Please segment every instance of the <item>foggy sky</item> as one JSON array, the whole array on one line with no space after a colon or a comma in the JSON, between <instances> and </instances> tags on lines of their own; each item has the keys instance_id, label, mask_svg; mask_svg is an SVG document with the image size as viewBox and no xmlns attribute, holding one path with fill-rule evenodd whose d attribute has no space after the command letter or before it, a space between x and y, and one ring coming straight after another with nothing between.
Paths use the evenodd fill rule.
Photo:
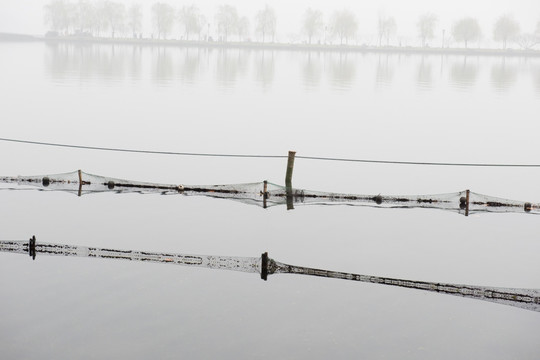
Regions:
<instances>
[{"instance_id":1,"label":"foggy sky","mask_svg":"<svg viewBox=\"0 0 540 360\"><path fill-rule=\"evenodd\" d=\"M520 22L522 32L532 32L540 18L540 2L536 0L514 0L476 1L472 2L463 0L449 1L409 0L411 1L386 0L375 2L362 2L347 0L336 0L331 2L323 0L300 0L292 2L285 0L233 0L229 1L215 0L192 1L186 0L169 0L168 2L177 8L183 5L196 4L212 24L218 6L225 3L237 6L240 14L249 18L252 32L256 12L267 4L276 9L277 19L277 29L276 40L285 42L300 33L302 15L307 7L322 10L326 22L333 11L345 8L352 10L357 17L359 23L358 34L362 37L374 36L377 31L377 21L379 14L396 18L398 36L404 40L417 38L416 23L419 15L428 12L436 14L439 18L435 36L439 38L443 29L449 34L453 22L461 17L470 16L478 19L482 29L484 41L491 41L493 25L497 18L503 14L511 14ZM1 0L0 5L0 32L43 34L47 29L43 21L43 7L50 0ZM144 23L144 33L152 32L150 8L154 1L123 0L124 4L139 3L143 5Z\"/></svg>"}]
</instances>

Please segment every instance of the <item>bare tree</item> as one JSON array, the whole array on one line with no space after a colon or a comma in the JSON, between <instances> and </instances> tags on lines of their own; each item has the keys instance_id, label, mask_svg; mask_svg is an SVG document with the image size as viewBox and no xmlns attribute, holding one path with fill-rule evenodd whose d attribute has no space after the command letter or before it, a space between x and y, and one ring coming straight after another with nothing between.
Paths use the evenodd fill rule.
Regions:
<instances>
[{"instance_id":1,"label":"bare tree","mask_svg":"<svg viewBox=\"0 0 540 360\"><path fill-rule=\"evenodd\" d=\"M507 45L507 41L515 39L519 35L520 31L520 27L518 23L512 16L508 15L503 15L497 20L494 26L493 35L494 40L502 42L503 49L506 49Z\"/></svg>"},{"instance_id":2,"label":"bare tree","mask_svg":"<svg viewBox=\"0 0 540 360\"><path fill-rule=\"evenodd\" d=\"M174 8L170 4L158 2L153 4L152 8L153 18L153 22L156 29L158 33L158 38L166 38L169 33L171 32L174 20Z\"/></svg>"},{"instance_id":3,"label":"bare tree","mask_svg":"<svg viewBox=\"0 0 540 360\"><path fill-rule=\"evenodd\" d=\"M436 15L430 13L426 13L420 17L417 23L418 33L422 41L422 46L425 47L428 41L434 37L434 32L436 24L438 20Z\"/></svg>"},{"instance_id":4,"label":"bare tree","mask_svg":"<svg viewBox=\"0 0 540 360\"><path fill-rule=\"evenodd\" d=\"M123 3L121 3L110 1L105 1L103 4L103 15L105 19L107 25L106 26L111 29L111 37L114 38L117 30L121 30L124 26L125 14L125 7Z\"/></svg>"},{"instance_id":5,"label":"bare tree","mask_svg":"<svg viewBox=\"0 0 540 360\"><path fill-rule=\"evenodd\" d=\"M534 34L536 41L537 44L540 43L540 21L538 21L536 25L535 33Z\"/></svg>"},{"instance_id":6,"label":"bare tree","mask_svg":"<svg viewBox=\"0 0 540 360\"><path fill-rule=\"evenodd\" d=\"M205 23L204 16L200 12L197 6L192 5L190 6L183 6L180 10L178 14L178 19L180 24L184 30L185 37L188 41L191 33L195 33L200 35L202 29Z\"/></svg>"},{"instance_id":7,"label":"bare tree","mask_svg":"<svg viewBox=\"0 0 540 360\"><path fill-rule=\"evenodd\" d=\"M520 35L515 38L515 40L519 47L525 50L529 50L531 49L539 43L540 43L540 37L534 34L530 33L526 33Z\"/></svg>"},{"instance_id":8,"label":"bare tree","mask_svg":"<svg viewBox=\"0 0 540 360\"><path fill-rule=\"evenodd\" d=\"M516 43L523 49L528 50L539 44L540 44L540 21L538 21L535 32L531 33L525 33L518 35L515 39Z\"/></svg>"},{"instance_id":9,"label":"bare tree","mask_svg":"<svg viewBox=\"0 0 540 360\"><path fill-rule=\"evenodd\" d=\"M454 23L452 30L452 35L456 41L464 42L466 49L468 46L468 42L473 41L479 39L481 35L481 31L477 20L473 18L463 18Z\"/></svg>"},{"instance_id":10,"label":"bare tree","mask_svg":"<svg viewBox=\"0 0 540 360\"><path fill-rule=\"evenodd\" d=\"M272 42L273 42L276 29L276 25L277 21L275 11L270 7L266 4L265 8L257 12L256 17L256 32L262 36L262 42L265 43L265 36L268 34L272 36Z\"/></svg>"},{"instance_id":11,"label":"bare tree","mask_svg":"<svg viewBox=\"0 0 540 360\"><path fill-rule=\"evenodd\" d=\"M57 31L61 32L66 31L69 27L69 4L64 0L53 0L48 4L44 6L45 14L44 19L45 23L49 25L51 29Z\"/></svg>"},{"instance_id":12,"label":"bare tree","mask_svg":"<svg viewBox=\"0 0 540 360\"><path fill-rule=\"evenodd\" d=\"M340 39L340 44L342 45L344 39L346 44L348 43L348 39L355 36L357 31L358 25L355 15L349 10L345 9L343 10L334 12L331 19L331 28L332 34Z\"/></svg>"},{"instance_id":13,"label":"bare tree","mask_svg":"<svg viewBox=\"0 0 540 360\"><path fill-rule=\"evenodd\" d=\"M89 34L93 33L96 27L96 17L97 17L95 4L90 2L89 0L79 0L76 6L77 26L79 32L85 34Z\"/></svg>"},{"instance_id":14,"label":"bare tree","mask_svg":"<svg viewBox=\"0 0 540 360\"><path fill-rule=\"evenodd\" d=\"M237 30L238 26L239 18L237 10L234 6L228 5L222 5L218 7L218 11L215 17L219 33L223 36L223 40L227 42L228 35L232 33Z\"/></svg>"},{"instance_id":15,"label":"bare tree","mask_svg":"<svg viewBox=\"0 0 540 360\"><path fill-rule=\"evenodd\" d=\"M389 39L394 36L397 30L397 25L395 19L392 17L387 18L383 16L379 16L378 25L379 42L379 46L381 46L383 37L386 39L386 46L389 46Z\"/></svg>"},{"instance_id":16,"label":"bare tree","mask_svg":"<svg viewBox=\"0 0 540 360\"><path fill-rule=\"evenodd\" d=\"M137 37L137 33L141 31L142 27L142 18L143 16L141 10L141 5L139 4L133 4L129 7L127 15L128 21L128 25L131 31L134 38Z\"/></svg>"},{"instance_id":17,"label":"bare tree","mask_svg":"<svg viewBox=\"0 0 540 360\"><path fill-rule=\"evenodd\" d=\"M106 10L105 3L104 1L100 1L95 4L95 18L94 25L95 31L98 36L101 36L103 30L104 31L105 31L109 29L109 25L106 16Z\"/></svg>"},{"instance_id":18,"label":"bare tree","mask_svg":"<svg viewBox=\"0 0 540 360\"><path fill-rule=\"evenodd\" d=\"M323 16L321 11L308 8L304 14L303 24L302 28L304 33L308 36L308 43L310 44L313 37L319 35L323 28Z\"/></svg>"},{"instance_id":19,"label":"bare tree","mask_svg":"<svg viewBox=\"0 0 540 360\"><path fill-rule=\"evenodd\" d=\"M237 29L238 36L238 40L241 41L247 36L249 35L249 28L250 24L249 23L249 19L244 16L239 19Z\"/></svg>"}]
</instances>

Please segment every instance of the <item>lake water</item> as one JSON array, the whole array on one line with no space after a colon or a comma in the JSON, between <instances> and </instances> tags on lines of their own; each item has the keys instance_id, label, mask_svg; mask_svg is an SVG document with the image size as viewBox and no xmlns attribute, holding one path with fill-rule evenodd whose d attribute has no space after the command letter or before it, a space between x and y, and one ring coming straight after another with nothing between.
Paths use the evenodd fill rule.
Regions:
<instances>
[{"instance_id":1,"label":"lake water","mask_svg":"<svg viewBox=\"0 0 540 360\"><path fill-rule=\"evenodd\" d=\"M540 95L540 58L317 52L86 44L0 43L0 137L68 144L181 152L282 155L293 149L298 155L404 161L538 164L538 115ZM266 283L256 274L102 259L38 256L35 261L21 255L0 253L0 342L3 358L242 358L274 358L509 359L536 359L540 351L537 330L540 324L540 313L487 302L400 288L286 274L270 276ZM428 209L386 209L339 206L298 206L287 212L285 205L264 209L231 201L200 197L118 194L73 195L69 193L1 190L0 194L1 240L25 240L35 234L38 242L177 253L258 257L264 251L279 262L325 269L432 282L540 289L539 216L520 214L485 214L466 217L455 213ZM172 156L81 150L0 142L1 175L55 174L76 170L118 178L174 184L232 184L259 181L284 182L286 160ZM540 202L540 168L484 168L388 165L296 159L293 180L295 188L363 194L435 194L468 190L504 198Z\"/></svg>"}]
</instances>

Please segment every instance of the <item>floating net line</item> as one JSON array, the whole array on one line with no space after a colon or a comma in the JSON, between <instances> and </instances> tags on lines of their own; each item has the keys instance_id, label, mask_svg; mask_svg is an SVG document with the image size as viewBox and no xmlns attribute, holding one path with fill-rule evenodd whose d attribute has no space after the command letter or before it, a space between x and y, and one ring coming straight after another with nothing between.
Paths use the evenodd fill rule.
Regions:
<instances>
[{"instance_id":1,"label":"floating net line","mask_svg":"<svg viewBox=\"0 0 540 360\"><path fill-rule=\"evenodd\" d=\"M301 205L341 205L392 208L424 208L446 210L466 215L485 212L504 213L521 213L540 214L540 204L505 199L484 195L466 190L459 192L429 195L368 195L346 194L305 190L285 187L267 181L241 184L219 185L178 185L143 182L100 176L86 173L79 170L68 173L52 175L8 177L0 177L0 182L7 183L15 183L22 187L31 186L40 190L69 192L79 195L102 193L106 192L171 195L200 196L233 200L266 208L285 204L289 207Z\"/></svg>"},{"instance_id":2,"label":"floating net line","mask_svg":"<svg viewBox=\"0 0 540 360\"><path fill-rule=\"evenodd\" d=\"M504 288L482 286L449 284L434 282L417 281L375 276L341 272L285 264L269 258L267 253L263 253L261 257L240 257L201 255L189 255L161 252L107 249L63 244L37 243L34 236L28 241L0 241L0 252L27 254L35 259L37 254L62 256L85 257L118 260L125 260L169 264L223 270L231 270L259 274L264 281L269 275L278 274L288 274L305 275L362 282L414 289L487 301L534 311L540 311L540 289L530 289Z\"/></svg>"}]
</instances>

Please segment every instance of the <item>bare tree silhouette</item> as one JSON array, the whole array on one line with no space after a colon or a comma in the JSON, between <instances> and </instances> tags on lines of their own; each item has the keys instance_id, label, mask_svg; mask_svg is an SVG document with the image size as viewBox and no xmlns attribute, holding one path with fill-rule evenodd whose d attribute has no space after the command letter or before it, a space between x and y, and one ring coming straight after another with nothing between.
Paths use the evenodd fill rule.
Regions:
<instances>
[{"instance_id":1,"label":"bare tree silhouette","mask_svg":"<svg viewBox=\"0 0 540 360\"><path fill-rule=\"evenodd\" d=\"M331 20L331 26L332 34L340 39L340 45L342 45L344 39L346 44L350 38L355 36L358 28L358 23L356 18L353 12L347 9L343 9L334 13Z\"/></svg>"},{"instance_id":2,"label":"bare tree silhouette","mask_svg":"<svg viewBox=\"0 0 540 360\"><path fill-rule=\"evenodd\" d=\"M468 42L476 40L480 38L481 34L480 27L477 20L469 17L458 20L453 26L452 30L452 34L455 40L459 42L464 42L466 49L468 46Z\"/></svg>"},{"instance_id":3,"label":"bare tree silhouette","mask_svg":"<svg viewBox=\"0 0 540 360\"><path fill-rule=\"evenodd\" d=\"M502 42L503 49L507 49L507 42L515 39L519 35L520 31L520 27L518 23L512 16L508 15L503 15L498 19L494 25L493 34L493 40Z\"/></svg>"},{"instance_id":4,"label":"bare tree silhouette","mask_svg":"<svg viewBox=\"0 0 540 360\"><path fill-rule=\"evenodd\" d=\"M438 20L436 15L430 13L426 13L428 14L421 15L417 23L418 34L422 41L422 46L424 47L427 45L427 41L432 39L434 36L434 32L436 24Z\"/></svg>"},{"instance_id":5,"label":"bare tree silhouette","mask_svg":"<svg viewBox=\"0 0 540 360\"><path fill-rule=\"evenodd\" d=\"M262 41L264 44L266 35L271 35L273 43L275 34L277 21L276 16L274 9L266 5L265 8L257 12L255 19L256 21L256 32L262 37Z\"/></svg>"},{"instance_id":6,"label":"bare tree silhouette","mask_svg":"<svg viewBox=\"0 0 540 360\"><path fill-rule=\"evenodd\" d=\"M323 28L323 16L321 11L309 8L305 10L302 28L303 32L307 35L308 39L308 43L311 44L312 38L315 36L319 35Z\"/></svg>"}]
</instances>

